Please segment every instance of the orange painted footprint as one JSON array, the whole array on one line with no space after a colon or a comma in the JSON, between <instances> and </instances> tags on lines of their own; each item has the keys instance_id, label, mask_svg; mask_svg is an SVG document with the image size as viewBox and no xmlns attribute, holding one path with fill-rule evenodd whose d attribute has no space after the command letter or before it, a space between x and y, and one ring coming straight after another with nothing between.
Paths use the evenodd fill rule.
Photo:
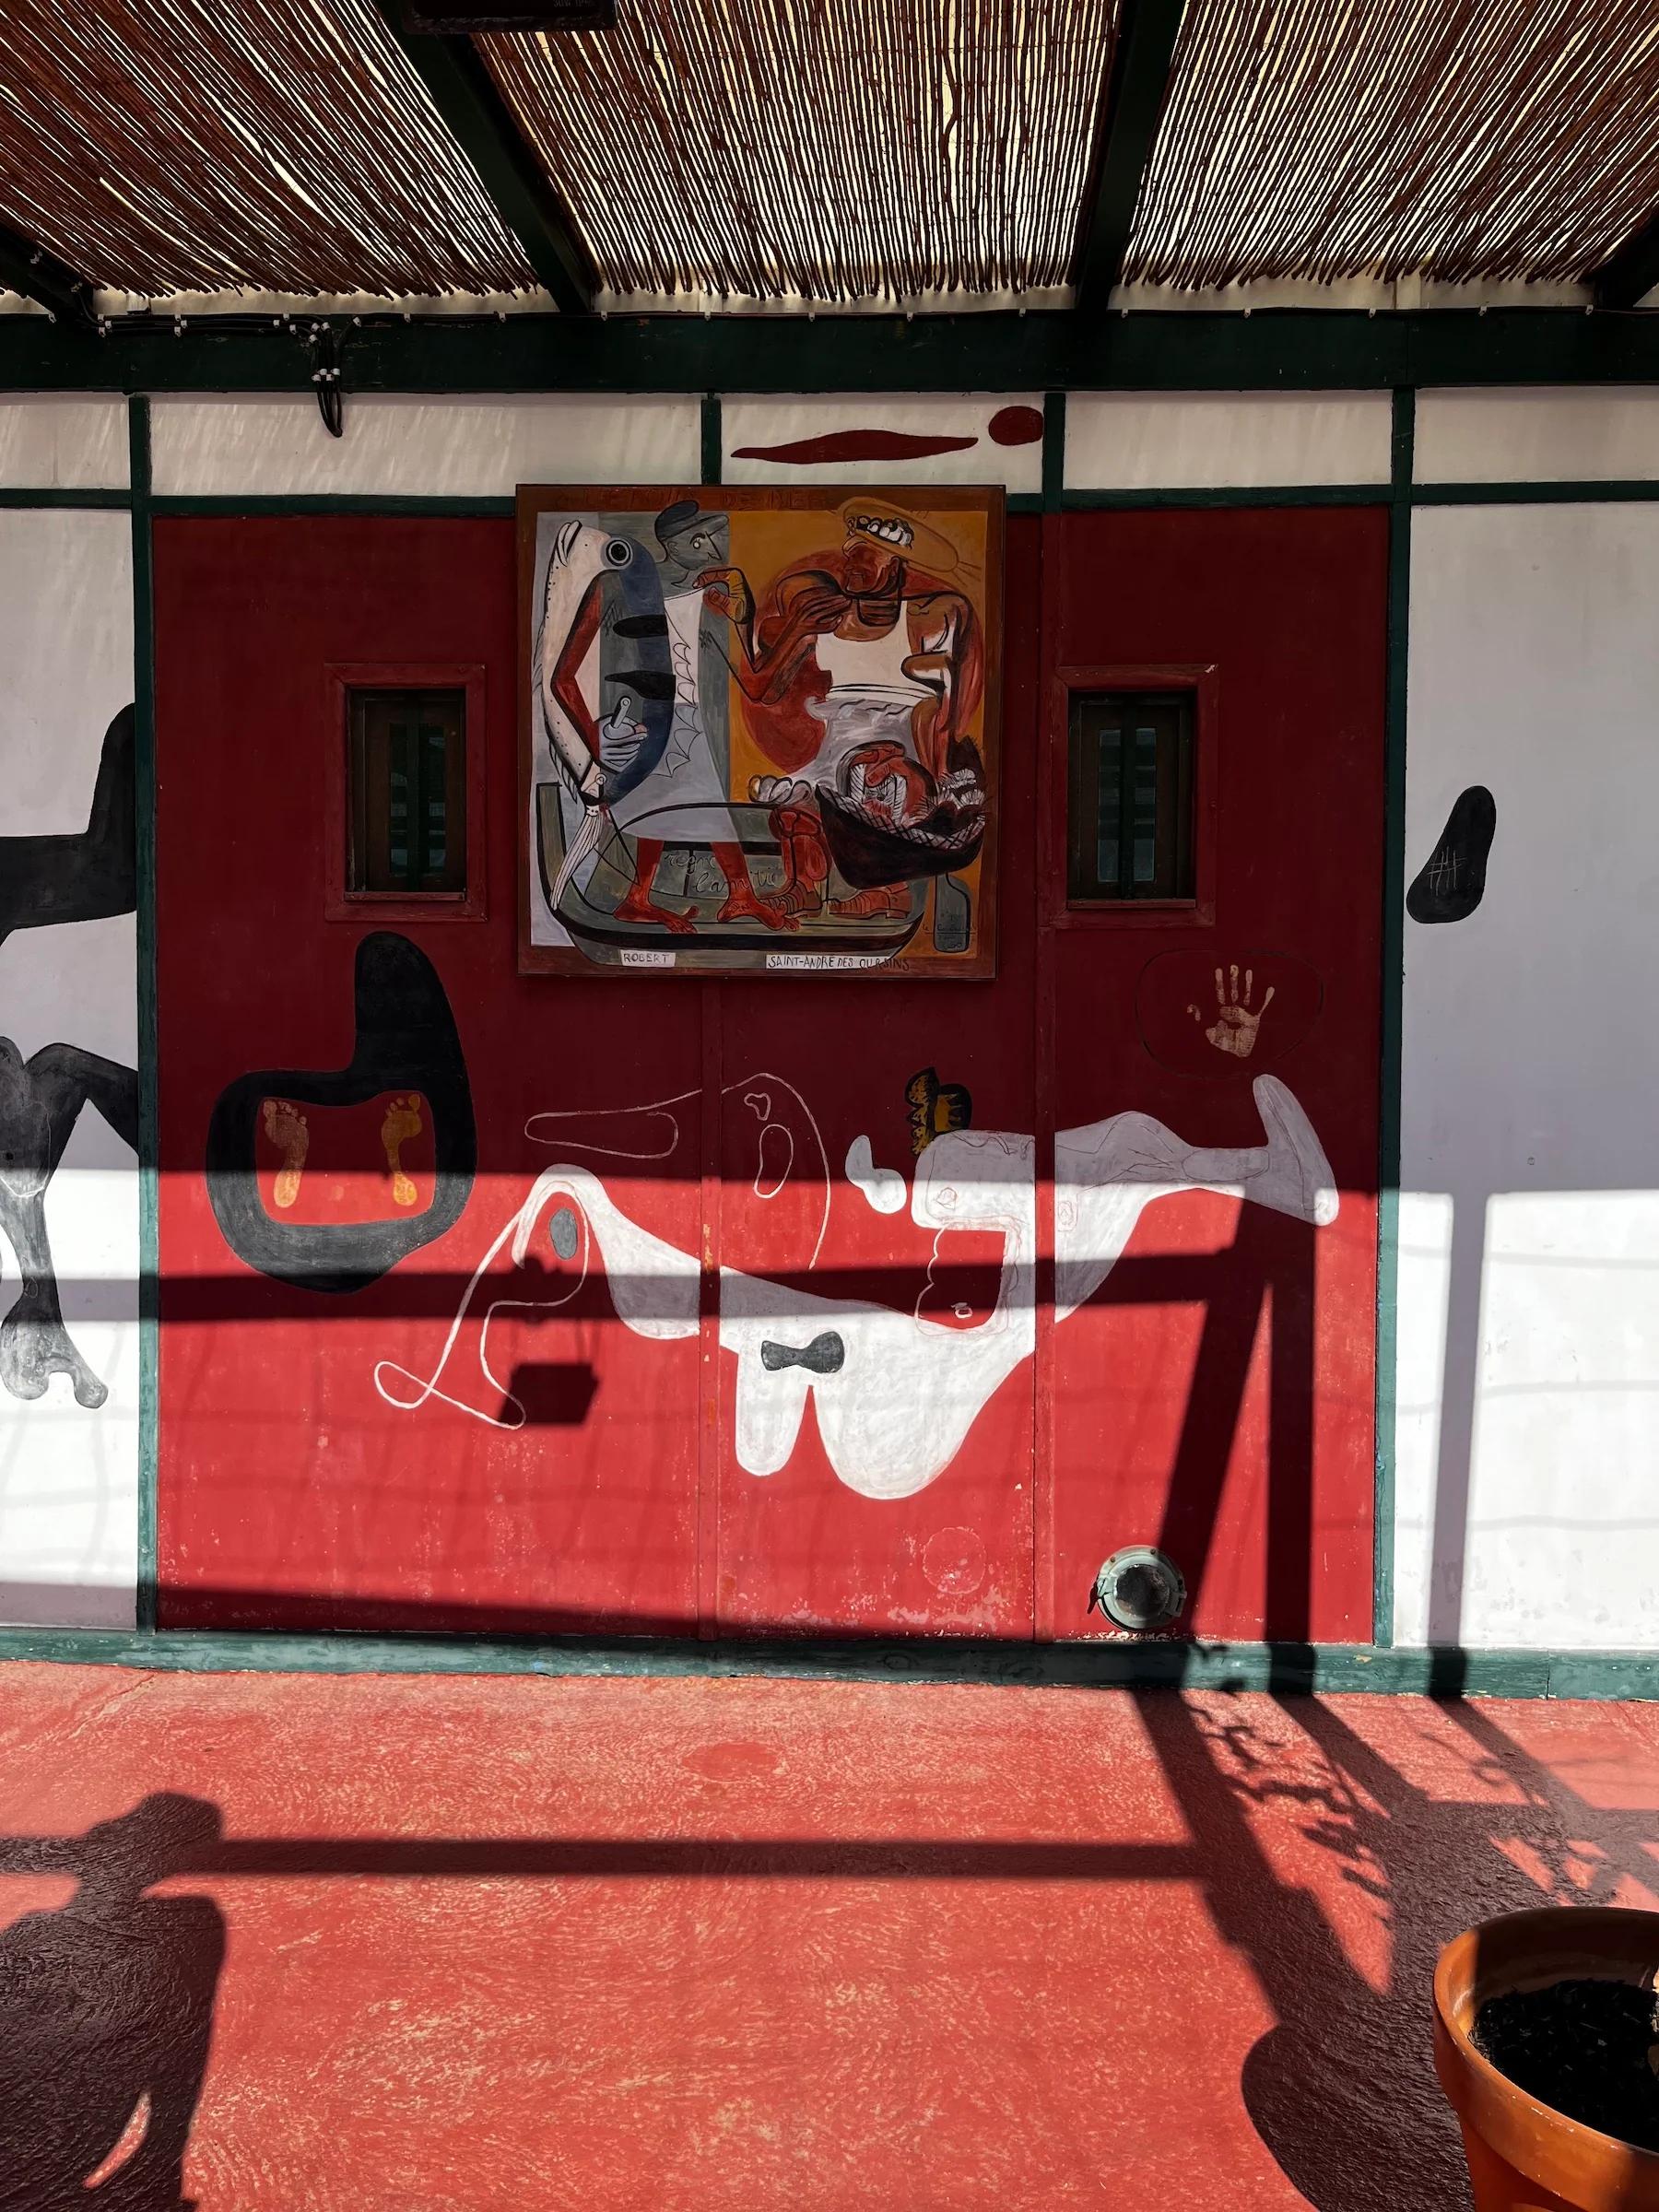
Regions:
<instances>
[{"instance_id":1,"label":"orange painted footprint","mask_svg":"<svg viewBox=\"0 0 1659 2212\"><path fill-rule=\"evenodd\" d=\"M397 1205L407 1207L416 1205L419 1195L418 1186L404 1170L401 1154L403 1145L419 1135L423 1126L418 1098L412 1095L394 1097L383 1120L381 1134L388 1167L393 1176L393 1196Z\"/></svg>"},{"instance_id":2,"label":"orange painted footprint","mask_svg":"<svg viewBox=\"0 0 1659 2212\"><path fill-rule=\"evenodd\" d=\"M283 1156L283 1164L275 1180L274 1199L278 1208L290 1209L299 1198L302 1171L309 1147L309 1128L304 1116L292 1103L285 1100L265 1098L262 1112L265 1133Z\"/></svg>"}]
</instances>

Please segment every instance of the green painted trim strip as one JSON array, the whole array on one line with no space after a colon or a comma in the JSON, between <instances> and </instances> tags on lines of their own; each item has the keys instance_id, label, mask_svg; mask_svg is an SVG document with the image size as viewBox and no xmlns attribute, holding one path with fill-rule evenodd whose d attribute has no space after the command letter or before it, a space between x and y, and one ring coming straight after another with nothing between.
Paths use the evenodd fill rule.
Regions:
<instances>
[{"instance_id":1,"label":"green painted trim strip","mask_svg":"<svg viewBox=\"0 0 1659 2212\"><path fill-rule=\"evenodd\" d=\"M1648 501L1659 500L1659 480L1631 479L1577 479L1421 484L1412 488L1411 498L1415 505L1556 504L1559 503Z\"/></svg>"},{"instance_id":2,"label":"green painted trim strip","mask_svg":"<svg viewBox=\"0 0 1659 2212\"><path fill-rule=\"evenodd\" d=\"M361 494L306 495L287 494L266 495L229 494L223 495L158 495L149 501L153 514L171 516L285 516L371 514L391 516L512 518L516 509L512 496L406 495Z\"/></svg>"},{"instance_id":3,"label":"green painted trim strip","mask_svg":"<svg viewBox=\"0 0 1659 2212\"><path fill-rule=\"evenodd\" d=\"M104 511L124 511L131 503L130 492L118 489L65 489L47 488L0 488L0 510L36 509L58 509Z\"/></svg>"},{"instance_id":4,"label":"green painted trim strip","mask_svg":"<svg viewBox=\"0 0 1659 2212\"><path fill-rule=\"evenodd\" d=\"M1068 509L1216 509L1219 507L1384 507L1399 496L1389 485L1192 485L1143 491L1074 491L1064 488L1064 391L1046 394L1041 491L1008 492L1008 513L1052 513ZM514 500L463 493L393 493L389 491L165 491L149 500L154 515L512 515ZM1583 481L1563 485L1414 485L1406 494L1411 507L1529 507L1659 499L1659 483ZM128 507L132 498L124 491L0 491L0 507ZM701 467L706 486L722 482L719 416L711 432L707 409L719 409L718 398L705 398L701 436ZM1060 434L1050 430L1055 414L1060 417Z\"/></svg>"},{"instance_id":5,"label":"green painted trim strip","mask_svg":"<svg viewBox=\"0 0 1659 2212\"><path fill-rule=\"evenodd\" d=\"M1064 390L1052 390L1044 393L1041 453L1041 503L1042 512L1057 512L1065 504L1065 472L1066 429L1066 395Z\"/></svg>"},{"instance_id":6,"label":"green painted trim strip","mask_svg":"<svg viewBox=\"0 0 1659 2212\"><path fill-rule=\"evenodd\" d=\"M1361 312L1335 310L1111 313L1097 323L1065 312L897 315L512 315L502 318L319 317L335 331L347 394L400 393L877 393L902 392L1372 390L1437 386L1659 382L1659 313L1601 315L1566 309ZM312 394L312 353L292 328L255 316L188 318L180 331L171 317L123 317L105 337L84 338L36 315L0 317L0 390Z\"/></svg>"},{"instance_id":7,"label":"green painted trim strip","mask_svg":"<svg viewBox=\"0 0 1659 2212\"><path fill-rule=\"evenodd\" d=\"M147 399L135 396L128 404L133 560L136 869L136 976L139 1110L139 1406L135 1619L139 1631L153 1631L157 1617L157 1492L159 1434L159 1067L157 1016L155 665L150 426Z\"/></svg>"},{"instance_id":8,"label":"green painted trim strip","mask_svg":"<svg viewBox=\"0 0 1659 2212\"><path fill-rule=\"evenodd\" d=\"M1064 393L1047 395L1042 494L1009 494L1007 512L1191 510L1370 506L1389 503L1397 496L1388 485L1175 488L1137 490L1067 489L1059 485L1065 457L1047 425L1058 412L1064 435ZM515 510L512 497L477 495L313 494L228 494L210 495L164 494L151 497L153 514L278 516L377 514L392 516L512 517ZM1659 483L1560 483L1415 487L1407 495L1412 505L1497 505L1659 500ZM128 493L0 492L0 508L67 507L124 510L131 502ZM722 474L720 430L710 431L707 409L721 403L705 399L700 446L703 483L718 484Z\"/></svg>"},{"instance_id":9,"label":"green painted trim strip","mask_svg":"<svg viewBox=\"0 0 1659 2212\"><path fill-rule=\"evenodd\" d=\"M1068 509L1218 509L1221 507L1382 507L1399 496L1385 485L1209 485L1153 491L1067 491L1060 483L1064 464L1064 392L1046 395L1046 421L1060 413L1060 439L1044 427L1044 491L1008 492L1008 513L1052 513ZM169 491L149 498L154 515L512 515L514 500L478 493L393 493L389 491L219 491L211 494ZM1417 485L1409 492L1410 507L1531 507L1535 504L1584 504L1599 500L1659 500L1659 484L1575 482L1571 485ZM125 509L134 502L125 491L0 491L0 507ZM721 432L709 430L708 409L720 407L718 399L703 401L701 463L706 486L721 481Z\"/></svg>"},{"instance_id":10,"label":"green painted trim strip","mask_svg":"<svg viewBox=\"0 0 1659 2212\"><path fill-rule=\"evenodd\" d=\"M1208 510L1236 508L1316 508L1382 505L1392 498L1389 485L1381 484L1261 487L1176 488L1135 489L1067 489L1059 503L1065 508L1084 510Z\"/></svg>"},{"instance_id":11,"label":"green painted trim strip","mask_svg":"<svg viewBox=\"0 0 1659 2212\"><path fill-rule=\"evenodd\" d=\"M1372 1636L1377 1646L1392 1646L1394 1636L1396 1511L1396 1389L1398 1338L1398 1270L1401 1143L1407 709L1412 509L1416 394L1399 389L1393 396L1391 493L1386 629L1384 805L1380 1087Z\"/></svg>"},{"instance_id":12,"label":"green painted trim strip","mask_svg":"<svg viewBox=\"0 0 1659 2212\"><path fill-rule=\"evenodd\" d=\"M717 394L710 393L702 396L700 413L701 483L706 486L720 485L724 475L724 437L722 400Z\"/></svg>"},{"instance_id":13,"label":"green painted trim strip","mask_svg":"<svg viewBox=\"0 0 1659 2212\"><path fill-rule=\"evenodd\" d=\"M835 1641L555 1641L409 1635L299 1635L169 1630L142 1635L120 1631L0 1628L0 1660L114 1665L188 1672L675 1677L745 1676L1057 1685L1521 1698L1659 1700L1659 1652L1439 1651L1403 1647L1098 1641L1042 1645L931 1640Z\"/></svg>"}]
</instances>

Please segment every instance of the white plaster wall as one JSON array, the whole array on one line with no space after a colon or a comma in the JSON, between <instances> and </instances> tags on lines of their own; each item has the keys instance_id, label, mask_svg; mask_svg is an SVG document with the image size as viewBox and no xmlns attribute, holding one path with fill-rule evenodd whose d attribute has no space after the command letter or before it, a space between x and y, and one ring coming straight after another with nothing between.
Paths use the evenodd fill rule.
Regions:
<instances>
[{"instance_id":1,"label":"white plaster wall","mask_svg":"<svg viewBox=\"0 0 1659 2212\"><path fill-rule=\"evenodd\" d=\"M0 486L9 489L124 489L129 482L128 418L124 398L87 398L43 394L16 394L0 398Z\"/></svg>"},{"instance_id":2,"label":"white plaster wall","mask_svg":"<svg viewBox=\"0 0 1659 2212\"><path fill-rule=\"evenodd\" d=\"M89 1105L83 1109L46 1197L46 1216L68 1331L110 1394L100 1409L79 1407L66 1378L54 1377L39 1401L19 1401L0 1389L0 1619L98 1625L132 1624L136 1551L138 1180L135 1156ZM7 671L0 720L0 837L84 830L107 724L133 697L133 623L130 524L124 513L37 510L0 512L0 665ZM136 1061L135 924L132 914L104 921L17 931L0 947L0 1029L26 1056L56 1041L77 1045L133 1067ZM8 1309L18 1289L15 1256L0 1245L0 1300Z\"/></svg>"},{"instance_id":3,"label":"white plaster wall","mask_svg":"<svg viewBox=\"0 0 1659 2212\"><path fill-rule=\"evenodd\" d=\"M700 469L700 408L697 399L629 395L465 399L353 395L346 393L341 439L329 436L311 394L265 398L157 398L151 405L152 477L155 492L168 495L511 497L522 483L697 483Z\"/></svg>"},{"instance_id":4,"label":"white plaster wall","mask_svg":"<svg viewBox=\"0 0 1659 2212\"><path fill-rule=\"evenodd\" d=\"M1009 407L1042 411L1041 394L962 394L760 397L727 396L723 403L724 480L731 485L904 483L1001 485L1010 493L1035 495L1041 490L1041 441L1006 445L991 436L991 422ZM743 456L740 449L784 445L828 435L873 429L973 441L948 453L877 460L792 462Z\"/></svg>"},{"instance_id":5,"label":"white plaster wall","mask_svg":"<svg viewBox=\"0 0 1659 2212\"><path fill-rule=\"evenodd\" d=\"M1419 483L1442 483L1650 480L1659 477L1659 394L1650 387L1480 389L1422 391L1417 401L1414 474Z\"/></svg>"},{"instance_id":6,"label":"white plaster wall","mask_svg":"<svg viewBox=\"0 0 1659 2212\"><path fill-rule=\"evenodd\" d=\"M1461 789L1485 782L1497 799L1497 830L1483 904L1463 923L1406 926L1395 1629L1402 1641L1604 1648L1653 1643L1659 1597L1659 504L1420 509L1414 519L1406 866L1407 883L1427 858Z\"/></svg>"},{"instance_id":7,"label":"white plaster wall","mask_svg":"<svg viewBox=\"0 0 1659 2212\"><path fill-rule=\"evenodd\" d=\"M1067 489L1141 490L1388 483L1391 476L1392 406L1388 394L1072 394L1067 401L1065 481Z\"/></svg>"}]
</instances>

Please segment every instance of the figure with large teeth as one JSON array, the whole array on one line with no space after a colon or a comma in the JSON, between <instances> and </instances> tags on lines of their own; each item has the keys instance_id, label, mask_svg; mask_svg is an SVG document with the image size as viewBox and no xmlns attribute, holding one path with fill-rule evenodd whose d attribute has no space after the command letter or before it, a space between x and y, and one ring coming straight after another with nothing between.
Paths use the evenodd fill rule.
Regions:
<instances>
[{"instance_id":1,"label":"figure with large teeth","mask_svg":"<svg viewBox=\"0 0 1659 2212\"><path fill-rule=\"evenodd\" d=\"M795 564L775 580L760 605L741 570L712 567L702 578L710 603L732 625L732 665L747 700L751 728L782 773L752 780L750 800L766 806L785 863L784 903L791 912L895 917L910 912L912 884L970 865L983 841L985 798L983 760L969 729L983 687L983 651L961 558L944 533L890 503L863 495L843 506L841 548ZM830 863L849 889L835 893Z\"/></svg>"}]
</instances>

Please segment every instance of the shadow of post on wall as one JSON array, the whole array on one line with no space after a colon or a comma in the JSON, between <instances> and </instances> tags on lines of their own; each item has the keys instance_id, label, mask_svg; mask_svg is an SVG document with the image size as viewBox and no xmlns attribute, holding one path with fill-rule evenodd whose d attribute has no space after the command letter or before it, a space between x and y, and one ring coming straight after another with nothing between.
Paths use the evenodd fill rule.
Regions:
<instances>
[{"instance_id":1,"label":"shadow of post on wall","mask_svg":"<svg viewBox=\"0 0 1659 2212\"><path fill-rule=\"evenodd\" d=\"M41 1864L40 1871L75 1872L79 1883L72 1898L55 1909L27 1912L0 1932L0 2200L11 2212L59 2212L71 2206L94 2205L109 2212L183 2212L183 2157L207 2058L226 1936L220 1910L206 1897L149 1894L154 1887L216 1847L222 1829L217 1806L192 1796L156 1794Z\"/></svg>"}]
</instances>

